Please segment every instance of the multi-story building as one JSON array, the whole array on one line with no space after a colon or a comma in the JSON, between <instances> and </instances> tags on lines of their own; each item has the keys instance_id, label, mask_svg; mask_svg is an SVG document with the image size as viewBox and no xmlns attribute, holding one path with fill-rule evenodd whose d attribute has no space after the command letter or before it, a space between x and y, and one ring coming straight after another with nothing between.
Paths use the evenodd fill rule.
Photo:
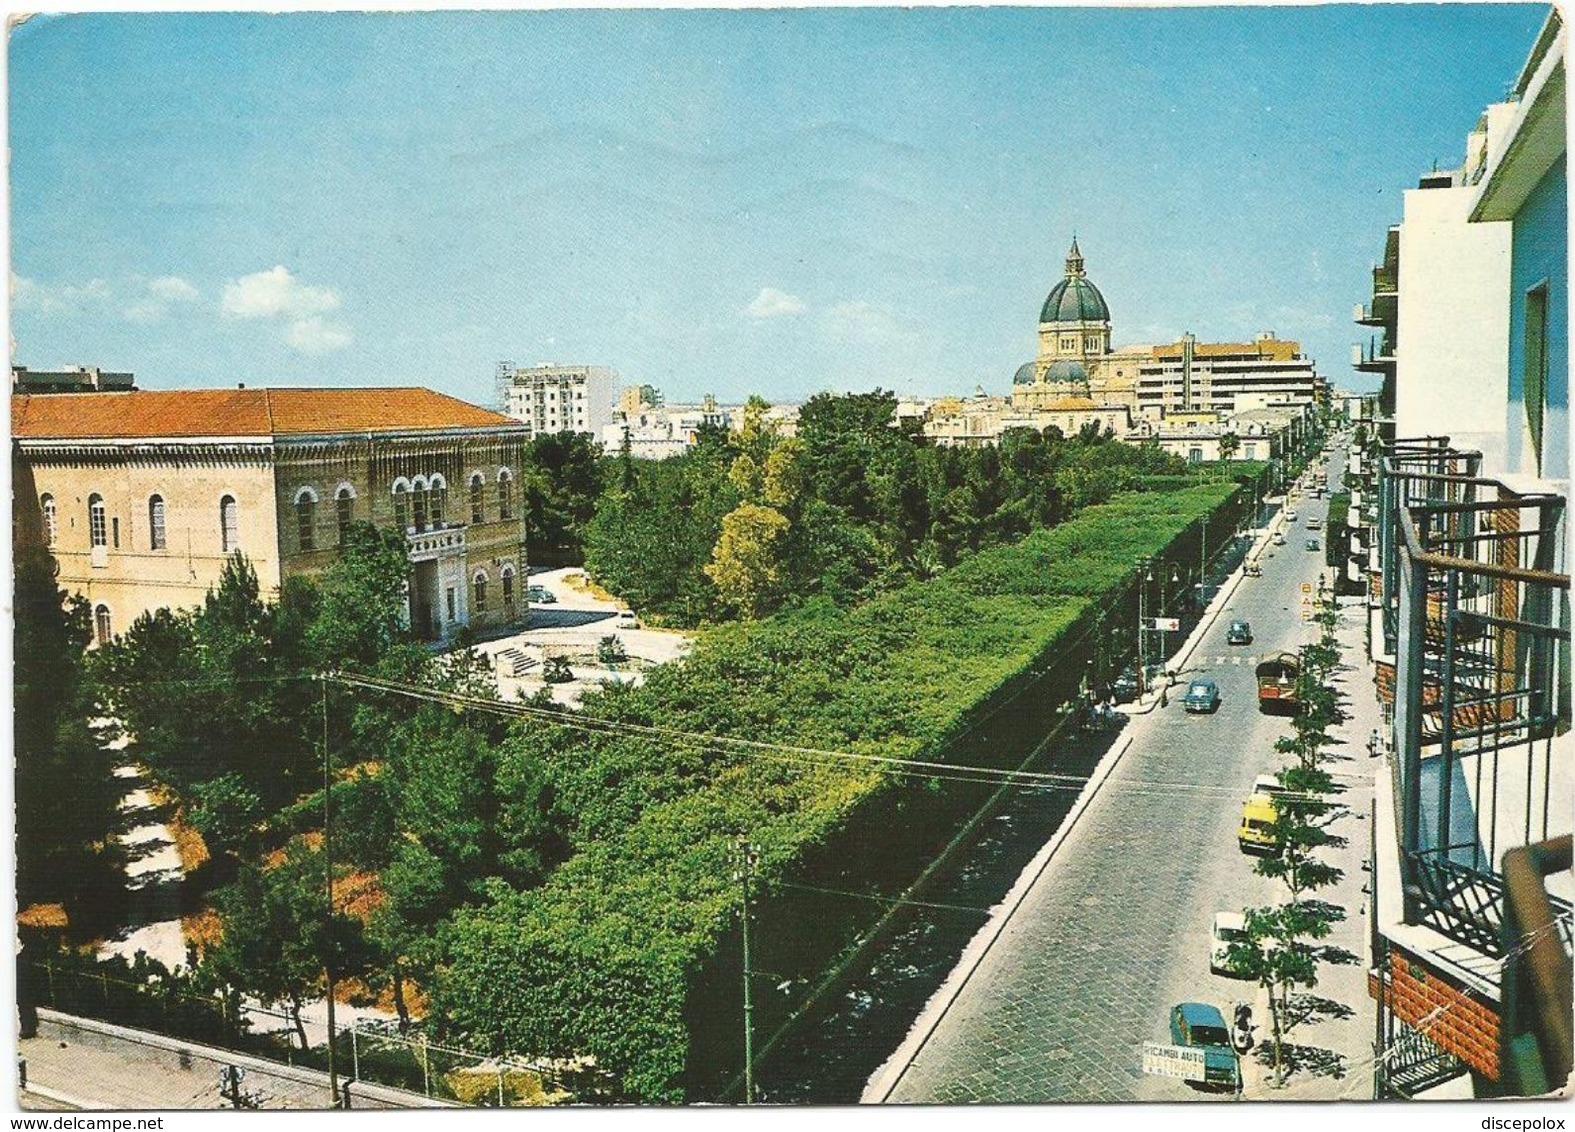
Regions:
<instances>
[{"instance_id":1,"label":"multi-story building","mask_svg":"<svg viewBox=\"0 0 1575 1132\"><path fill-rule=\"evenodd\" d=\"M1038 359L1020 366L1013 377L1012 404L1017 410L1035 410L1072 398L1086 398L1098 405L1120 405L1153 422L1173 413L1210 411L1228 415L1266 403L1280 405L1327 404L1328 389L1311 359L1302 353L1299 344L1266 332L1250 343L1201 343L1190 332L1173 344L1111 347L1112 324L1108 304L1087 273L1075 238L1065 263L1065 277L1053 287L1040 311Z\"/></svg>"},{"instance_id":2,"label":"multi-story building","mask_svg":"<svg viewBox=\"0 0 1575 1132\"><path fill-rule=\"evenodd\" d=\"M1509 306L1497 301L1510 285L1510 224L1471 219L1488 153L1497 151L1513 118L1514 102L1489 106L1467 139L1465 162L1459 169L1429 172L1404 194L1402 221L1386 235L1384 263L1375 268L1372 304L1357 308L1355 320L1378 331L1358 353L1358 368L1385 376L1394 436L1419 437L1448 431L1457 446L1483 451L1484 470L1497 472L1505 466L1499 417L1507 395Z\"/></svg>"},{"instance_id":3,"label":"multi-story building","mask_svg":"<svg viewBox=\"0 0 1575 1132\"><path fill-rule=\"evenodd\" d=\"M1394 401L1404 407L1416 392L1443 402L1427 418L1431 435L1383 440L1366 457L1367 487L1352 494L1353 523L1372 529L1371 647L1390 730L1387 760L1374 785L1370 992L1377 1001L1379 1095L1538 1095L1566 1085L1571 1070L1572 832L1575 828L1575 735L1571 734L1568 484L1568 296L1564 37L1557 11L1551 15L1516 85L1507 117L1490 112L1482 159L1464 178L1428 192L1464 190L1449 214L1471 225L1507 225L1510 264L1471 304L1485 316L1457 328L1462 337L1490 331L1501 339L1481 349L1498 367L1475 375L1495 398L1454 400L1418 368L1400 369ZM1405 270L1403 244L1396 299L1399 312L1425 307L1405 324L1442 331L1456 295ZM1468 236L1461 255L1480 251Z\"/></svg>"},{"instance_id":4,"label":"multi-story building","mask_svg":"<svg viewBox=\"0 0 1575 1132\"><path fill-rule=\"evenodd\" d=\"M13 486L18 537L42 540L57 558L61 587L86 597L94 614L96 639L105 642L150 609L198 605L218 580L229 555L245 553L267 594L289 576L318 574L333 562L352 522L365 520L404 531L409 567L409 622L424 639L444 640L466 624L484 630L522 624L528 616L523 502L517 484L525 454L527 431L507 417L425 389L241 389L12 396Z\"/></svg>"},{"instance_id":5,"label":"multi-story building","mask_svg":"<svg viewBox=\"0 0 1575 1132\"><path fill-rule=\"evenodd\" d=\"M1273 331L1265 331L1250 343L1200 343L1189 333L1176 343L1151 347L1148 356L1138 362L1134 390L1137 413L1153 419L1184 412L1211 411L1228 416L1261 405L1299 406L1324 404L1328 391L1312 360L1302 353L1298 342L1277 339Z\"/></svg>"},{"instance_id":6,"label":"multi-story building","mask_svg":"<svg viewBox=\"0 0 1575 1132\"><path fill-rule=\"evenodd\" d=\"M127 372L108 372L95 367L70 366L60 371L35 371L19 365L12 365L13 393L20 394L127 391L135 389L134 374Z\"/></svg>"},{"instance_id":7,"label":"multi-story building","mask_svg":"<svg viewBox=\"0 0 1575 1132\"><path fill-rule=\"evenodd\" d=\"M503 411L509 416L526 424L534 435L568 432L599 436L605 426L611 423L617 396L615 370L602 366L544 364L527 368L515 367L511 362L499 362L496 371Z\"/></svg>"}]
</instances>

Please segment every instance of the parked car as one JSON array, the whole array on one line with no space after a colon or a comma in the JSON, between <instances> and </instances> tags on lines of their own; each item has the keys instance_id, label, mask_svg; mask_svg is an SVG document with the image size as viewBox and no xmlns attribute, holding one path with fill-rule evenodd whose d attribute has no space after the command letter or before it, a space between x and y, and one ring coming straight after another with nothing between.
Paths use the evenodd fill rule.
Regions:
<instances>
[{"instance_id":1,"label":"parked car","mask_svg":"<svg viewBox=\"0 0 1575 1132\"><path fill-rule=\"evenodd\" d=\"M1117 676L1110 686L1111 698L1118 703L1129 703L1136 699L1140 690L1138 676L1135 668L1127 668Z\"/></svg>"},{"instance_id":2,"label":"parked car","mask_svg":"<svg viewBox=\"0 0 1575 1132\"><path fill-rule=\"evenodd\" d=\"M1247 943L1248 937L1245 918L1241 912L1223 911L1215 913L1211 929L1210 972L1236 978L1245 976L1230 959L1230 946L1234 943Z\"/></svg>"},{"instance_id":3,"label":"parked car","mask_svg":"<svg viewBox=\"0 0 1575 1132\"><path fill-rule=\"evenodd\" d=\"M1244 620L1233 620L1228 627L1226 639L1228 645L1247 645L1252 643L1253 638L1250 623Z\"/></svg>"},{"instance_id":4,"label":"parked car","mask_svg":"<svg viewBox=\"0 0 1575 1132\"><path fill-rule=\"evenodd\" d=\"M1205 1081L1193 1083L1205 1088L1211 1087L1233 1091L1239 1088L1241 1080L1238 1056L1232 1046L1229 1029L1221 1012L1216 1007L1206 1004L1190 1002L1175 1005L1170 1012L1170 1034L1173 1045L1202 1050L1205 1060Z\"/></svg>"},{"instance_id":5,"label":"parked car","mask_svg":"<svg viewBox=\"0 0 1575 1132\"><path fill-rule=\"evenodd\" d=\"M1196 680L1191 682L1182 700L1185 711L1189 713L1213 713L1218 707L1221 698L1217 685L1211 680Z\"/></svg>"},{"instance_id":6,"label":"parked car","mask_svg":"<svg viewBox=\"0 0 1575 1132\"><path fill-rule=\"evenodd\" d=\"M1322 548L1319 538L1307 538L1304 548L1308 551L1318 551Z\"/></svg>"},{"instance_id":7,"label":"parked car","mask_svg":"<svg viewBox=\"0 0 1575 1132\"><path fill-rule=\"evenodd\" d=\"M1286 511L1286 519L1293 522L1297 519L1298 513L1293 508Z\"/></svg>"},{"instance_id":8,"label":"parked car","mask_svg":"<svg viewBox=\"0 0 1575 1132\"><path fill-rule=\"evenodd\" d=\"M1243 814L1238 834L1238 843L1243 852L1251 854L1278 855L1281 849L1274 828L1278 819L1275 797L1284 790L1274 775L1260 775L1255 780L1252 792L1244 803Z\"/></svg>"},{"instance_id":9,"label":"parked car","mask_svg":"<svg viewBox=\"0 0 1575 1132\"><path fill-rule=\"evenodd\" d=\"M636 629L640 628L640 623L635 613L631 610L620 610L616 616L615 627L627 629Z\"/></svg>"},{"instance_id":10,"label":"parked car","mask_svg":"<svg viewBox=\"0 0 1575 1132\"><path fill-rule=\"evenodd\" d=\"M1307 519L1306 526L1309 531L1319 531L1322 527L1322 522L1318 517L1314 516Z\"/></svg>"},{"instance_id":11,"label":"parked car","mask_svg":"<svg viewBox=\"0 0 1575 1132\"><path fill-rule=\"evenodd\" d=\"M1271 543L1276 546L1281 546L1285 545L1285 538L1282 532L1277 532L1272 536Z\"/></svg>"},{"instance_id":12,"label":"parked car","mask_svg":"<svg viewBox=\"0 0 1575 1132\"><path fill-rule=\"evenodd\" d=\"M537 585L527 586L527 600L543 604L552 604L557 602L556 596L544 587Z\"/></svg>"}]
</instances>

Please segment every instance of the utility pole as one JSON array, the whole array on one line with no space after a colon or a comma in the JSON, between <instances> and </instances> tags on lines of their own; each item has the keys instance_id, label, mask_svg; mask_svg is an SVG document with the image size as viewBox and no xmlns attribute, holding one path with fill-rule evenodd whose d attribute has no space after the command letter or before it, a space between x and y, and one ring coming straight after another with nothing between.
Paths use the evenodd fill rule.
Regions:
<instances>
[{"instance_id":1,"label":"utility pole","mask_svg":"<svg viewBox=\"0 0 1575 1132\"><path fill-rule=\"evenodd\" d=\"M332 1107L338 1107L340 1097L335 1061L335 998L333 945L334 941L333 867L331 833L331 764L328 739L328 678L324 675L319 677L322 691L322 744L324 787L324 810L323 849L325 868L326 912L324 944L328 950L324 957L327 998L327 1061Z\"/></svg>"},{"instance_id":2,"label":"utility pole","mask_svg":"<svg viewBox=\"0 0 1575 1132\"><path fill-rule=\"evenodd\" d=\"M753 1068L752 971L750 940L751 888L752 872L758 864L759 850L742 834L737 838L734 857L734 879L741 881L743 900L741 915L743 963L744 1071L745 1104L752 1105L755 1101Z\"/></svg>"}]
</instances>

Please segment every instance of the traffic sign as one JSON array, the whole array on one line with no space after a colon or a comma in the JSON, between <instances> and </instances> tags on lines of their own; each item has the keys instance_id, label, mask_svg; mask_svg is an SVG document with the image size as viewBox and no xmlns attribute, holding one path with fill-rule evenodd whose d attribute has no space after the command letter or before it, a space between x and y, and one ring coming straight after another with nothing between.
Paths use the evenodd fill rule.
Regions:
<instances>
[{"instance_id":1,"label":"traffic sign","mask_svg":"<svg viewBox=\"0 0 1575 1132\"><path fill-rule=\"evenodd\" d=\"M1180 627L1180 618L1165 618L1157 617L1153 619L1153 629L1163 631L1179 631Z\"/></svg>"},{"instance_id":2,"label":"traffic sign","mask_svg":"<svg viewBox=\"0 0 1575 1132\"><path fill-rule=\"evenodd\" d=\"M1200 1049L1146 1042L1143 1048L1143 1070L1144 1074L1201 1082L1206 1081L1206 1063L1204 1051Z\"/></svg>"}]
</instances>

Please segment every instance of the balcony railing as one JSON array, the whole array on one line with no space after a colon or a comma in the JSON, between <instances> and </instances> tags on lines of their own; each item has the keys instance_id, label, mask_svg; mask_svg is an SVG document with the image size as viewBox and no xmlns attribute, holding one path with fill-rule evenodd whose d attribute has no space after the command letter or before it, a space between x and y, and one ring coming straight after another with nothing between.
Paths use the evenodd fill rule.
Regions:
<instances>
[{"instance_id":1,"label":"balcony railing","mask_svg":"<svg viewBox=\"0 0 1575 1132\"><path fill-rule=\"evenodd\" d=\"M1401 850L1406 872L1407 922L1424 924L1486 956L1503 955L1505 888L1498 866L1505 851L1570 831L1569 575L1556 572L1566 501L1557 494L1516 492L1499 482L1474 476L1481 458L1431 438L1388 446L1381 486L1385 641L1395 660L1395 735L1401 787ZM1555 900L1561 917L1569 917L1569 903Z\"/></svg>"}]
</instances>

